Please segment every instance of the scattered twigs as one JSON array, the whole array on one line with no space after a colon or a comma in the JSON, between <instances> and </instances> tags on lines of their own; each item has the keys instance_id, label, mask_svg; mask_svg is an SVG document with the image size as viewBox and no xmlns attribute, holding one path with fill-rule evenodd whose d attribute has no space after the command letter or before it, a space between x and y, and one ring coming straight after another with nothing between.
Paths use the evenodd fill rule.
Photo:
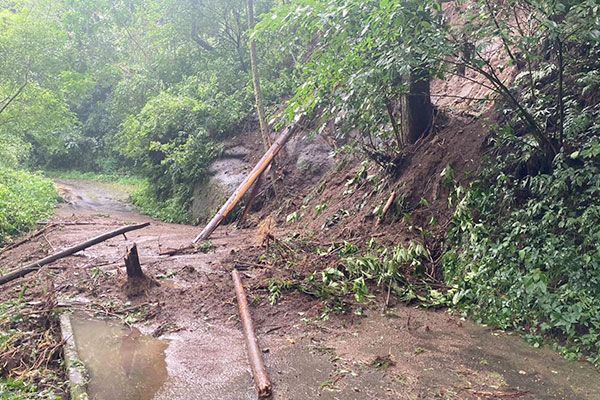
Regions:
<instances>
[{"instance_id":1,"label":"scattered twigs","mask_svg":"<svg viewBox=\"0 0 600 400\"><path fill-rule=\"evenodd\" d=\"M127 232L143 228L151 224L149 223L144 223L136 225L126 226L118 229L98 236L82 243L59 252L55 253L36 262L25 266L17 270L4 275L0 277L0 285L4 284L38 270L43 266L57 260L71 255L79 251Z\"/></svg>"},{"instance_id":2,"label":"scattered twigs","mask_svg":"<svg viewBox=\"0 0 600 400\"><path fill-rule=\"evenodd\" d=\"M15 243L11 244L0 250L0 254L2 254L9 250L13 249L25 243L42 234L53 227L57 225L56 224L52 224L50 223L43 227L44 228L39 229L30 235L23 239Z\"/></svg>"},{"instance_id":3,"label":"scattered twigs","mask_svg":"<svg viewBox=\"0 0 600 400\"><path fill-rule=\"evenodd\" d=\"M476 396L480 396L493 399L505 398L507 399L521 397L530 393L527 391L505 392L493 391L495 392L487 391L483 391L471 389L462 389L465 391Z\"/></svg>"},{"instance_id":4,"label":"scattered twigs","mask_svg":"<svg viewBox=\"0 0 600 400\"><path fill-rule=\"evenodd\" d=\"M345 242L351 243L357 241L352 239L348 239L348 240L335 241L323 243L320 243L312 242L319 246L324 247L329 247L333 246L337 248L339 246L343 246ZM380 233L374 234L367 236L370 238L377 238L385 236L389 233L386 232L382 232Z\"/></svg>"},{"instance_id":5,"label":"scattered twigs","mask_svg":"<svg viewBox=\"0 0 600 400\"><path fill-rule=\"evenodd\" d=\"M60 356L62 344L58 330L55 309L57 305L54 295L54 289L51 284L47 296L40 301L32 302L17 302L12 306L3 310L3 317L0 323L0 331L6 335L0 348L0 366L4 377L17 377L21 379L34 380L41 378L48 379L49 383L53 383L59 380L49 375L60 368Z\"/></svg>"},{"instance_id":6,"label":"scattered twigs","mask_svg":"<svg viewBox=\"0 0 600 400\"><path fill-rule=\"evenodd\" d=\"M48 239L46 236L47 235L42 235L42 236L48 245L49 245L52 250L52 251L56 251L56 250L52 244Z\"/></svg>"},{"instance_id":7,"label":"scattered twigs","mask_svg":"<svg viewBox=\"0 0 600 400\"><path fill-rule=\"evenodd\" d=\"M122 314L142 308L147 306L150 305L150 302L143 302L143 303L118 310L117 313L121 313Z\"/></svg>"},{"instance_id":8,"label":"scattered twigs","mask_svg":"<svg viewBox=\"0 0 600 400\"><path fill-rule=\"evenodd\" d=\"M267 268L271 267L269 265L256 263L240 260L237 259L232 262L237 266L244 266L260 268Z\"/></svg>"},{"instance_id":9,"label":"scattered twigs","mask_svg":"<svg viewBox=\"0 0 600 400\"><path fill-rule=\"evenodd\" d=\"M239 311L245 337L249 359L253 375L259 398L266 398L270 396L272 391L272 387L266 370L255 332L254 326L251 317L247 300L239 273L235 268L232 272L232 277L237 298Z\"/></svg>"},{"instance_id":10,"label":"scattered twigs","mask_svg":"<svg viewBox=\"0 0 600 400\"><path fill-rule=\"evenodd\" d=\"M192 250L196 247L193 245L188 245L175 249L168 249L159 253L160 256L166 255L171 256L181 253L183 253L187 251L188 250Z\"/></svg>"}]
</instances>

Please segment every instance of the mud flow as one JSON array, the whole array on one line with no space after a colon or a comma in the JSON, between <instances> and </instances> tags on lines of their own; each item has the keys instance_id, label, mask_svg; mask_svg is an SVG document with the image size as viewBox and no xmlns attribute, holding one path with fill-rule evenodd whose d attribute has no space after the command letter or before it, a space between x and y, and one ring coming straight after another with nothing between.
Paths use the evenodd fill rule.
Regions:
<instances>
[{"instance_id":1,"label":"mud flow","mask_svg":"<svg viewBox=\"0 0 600 400\"><path fill-rule=\"evenodd\" d=\"M163 252L186 244L199 233L200 227L162 223L140 214L108 186L92 182L59 181L67 200L56 211L56 225L37 238L4 255L2 262L11 267L31 261L131 223L150 222L150 226L111 239L53 263L50 267L6 286L6 298L17 297L26 283L28 290L43 290L51 280L56 298L87 314L73 314L72 323L79 358L89 374L87 387L91 400L251 400L257 398L246 352L230 271L245 254L260 254L256 228L238 229L227 226L218 227L204 252L188 252L166 257ZM324 306L320 299L295 291L286 292L275 307L268 301L268 279L275 268L288 268L281 264L271 268L246 268L241 272L264 361L273 385L273 400L444 399L600 400L600 375L590 364L566 360L546 346L540 349L529 346L516 334L511 335L474 324L446 311L427 310L396 303L384 314L376 298L359 313L330 314L327 322L321 317ZM138 297L128 298L123 288L126 279L123 258L133 243L137 244L142 270L160 283ZM132 323L132 328L115 319L104 319L115 314Z\"/></svg>"}]
</instances>

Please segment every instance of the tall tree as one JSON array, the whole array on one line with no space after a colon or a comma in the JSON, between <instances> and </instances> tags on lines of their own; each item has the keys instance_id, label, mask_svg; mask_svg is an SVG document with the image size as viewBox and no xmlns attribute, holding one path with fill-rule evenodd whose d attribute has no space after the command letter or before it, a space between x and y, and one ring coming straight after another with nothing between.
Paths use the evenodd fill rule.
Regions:
<instances>
[{"instance_id":1,"label":"tall tree","mask_svg":"<svg viewBox=\"0 0 600 400\"><path fill-rule=\"evenodd\" d=\"M433 118L433 106L431 102L430 91L430 74L428 68L413 68L408 75L407 94L402 96L401 107L402 129L401 128L402 140L404 145L414 144L417 140L426 135L431 127Z\"/></svg>"},{"instance_id":2,"label":"tall tree","mask_svg":"<svg viewBox=\"0 0 600 400\"><path fill-rule=\"evenodd\" d=\"M250 55L254 90L256 105L264 147L266 152L270 145L270 141L264 106L260 83L260 81L256 48L256 43L253 37L250 41ZM248 24L250 30L254 29L255 24L254 17L254 9L253 0L247 0L248 16Z\"/></svg>"}]
</instances>

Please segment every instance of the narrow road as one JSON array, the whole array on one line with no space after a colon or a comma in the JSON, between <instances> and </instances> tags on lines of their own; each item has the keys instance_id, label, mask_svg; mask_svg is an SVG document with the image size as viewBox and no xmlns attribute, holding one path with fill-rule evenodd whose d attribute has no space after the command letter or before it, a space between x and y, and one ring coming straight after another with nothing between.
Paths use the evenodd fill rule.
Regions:
<instances>
[{"instance_id":1,"label":"narrow road","mask_svg":"<svg viewBox=\"0 0 600 400\"><path fill-rule=\"evenodd\" d=\"M232 258L256 248L254 231L221 227L215 232L205 253L183 254L171 257L159 255L160 251L187 245L199 231L199 227L160 223L140 214L110 185L60 179L57 183L67 201L57 208L56 221L86 224L57 226L45 235L4 255L1 261L11 266L72 245L127 223L151 221L151 226L105 242L57 262L34 276L13 282L8 290L18 291L23 282L46 273L63 301L104 307L133 310L127 318L140 332L126 330L119 346L120 362L112 361L104 369L114 369L114 378L91 374L90 393L92 399L103 399L100 388L114 382L124 382L116 386L145 385L147 389L125 398L146 400L199 399L240 400L256 398L246 356L230 275ZM536 349L524 343L519 337L481 327L442 311L431 311L398 305L383 316L377 303L365 308L360 315L329 315L330 321L322 320L322 302L297 293L287 296L274 308L257 293L264 293L264 286L249 288L249 298L266 364L273 383L274 399L300 400L325 399L490 399L496 398L594 400L600 399L600 375L589 364L566 361L548 348ZM137 243L143 269L162 283L138 298L129 299L124 295L123 257L133 242ZM135 374L151 364L163 369L151 374L158 383L142 384ZM146 350L156 353L164 362L149 361ZM92 327L90 342L100 342L97 329ZM249 280L256 272L250 268L242 277ZM153 345L152 336L163 341Z\"/></svg>"}]
</instances>

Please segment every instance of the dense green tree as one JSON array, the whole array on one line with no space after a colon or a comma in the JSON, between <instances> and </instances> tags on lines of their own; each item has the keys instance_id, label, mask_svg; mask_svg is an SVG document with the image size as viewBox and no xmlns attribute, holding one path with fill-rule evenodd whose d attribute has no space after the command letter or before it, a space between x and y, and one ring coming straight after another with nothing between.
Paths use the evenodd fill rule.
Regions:
<instances>
[{"instance_id":1,"label":"dense green tree","mask_svg":"<svg viewBox=\"0 0 600 400\"><path fill-rule=\"evenodd\" d=\"M41 1L34 4L24 1L12 1L0 3L0 70L2 74L0 81L0 164L13 166L28 160L32 150L37 150L34 156L44 163L48 154L55 154L63 151L63 140L75 132L76 121L66 102L66 97L69 93L70 85L77 85L78 77L67 74L68 68L64 63L64 55L67 48L67 36L61 26L60 17L62 10L54 1Z\"/></svg>"}]
</instances>

